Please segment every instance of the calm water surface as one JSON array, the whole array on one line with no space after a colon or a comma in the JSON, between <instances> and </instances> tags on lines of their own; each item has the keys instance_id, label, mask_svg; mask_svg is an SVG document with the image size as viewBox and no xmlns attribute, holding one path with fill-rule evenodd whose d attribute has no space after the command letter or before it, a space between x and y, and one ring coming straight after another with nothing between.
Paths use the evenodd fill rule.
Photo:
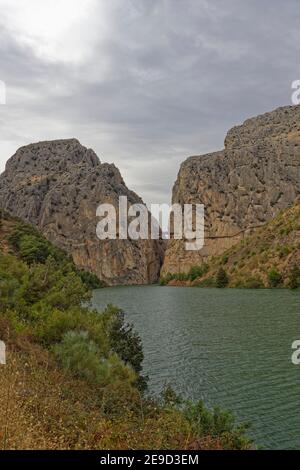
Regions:
<instances>
[{"instance_id":1,"label":"calm water surface","mask_svg":"<svg viewBox=\"0 0 300 470\"><path fill-rule=\"evenodd\" d=\"M128 321L132 322L142 338L145 356L144 371L150 378L150 392L159 393L167 381L185 396L194 399L204 399L209 406L217 404L234 411L239 420L252 422L251 433L257 443L266 448L300 448L300 367L291 364L291 345L294 339L300 339L300 293L283 290L252 290L181 288L152 286L108 288L94 291L93 305L101 310L109 303L122 307L126 313Z\"/></svg>"}]
</instances>

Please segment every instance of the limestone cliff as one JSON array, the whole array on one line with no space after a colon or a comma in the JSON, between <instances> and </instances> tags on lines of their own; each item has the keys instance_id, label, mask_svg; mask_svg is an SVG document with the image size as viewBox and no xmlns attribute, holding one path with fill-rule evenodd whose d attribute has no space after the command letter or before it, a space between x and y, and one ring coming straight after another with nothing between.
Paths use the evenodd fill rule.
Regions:
<instances>
[{"instance_id":1,"label":"limestone cliff","mask_svg":"<svg viewBox=\"0 0 300 470\"><path fill-rule=\"evenodd\" d=\"M169 240L162 272L186 272L191 265L200 264L213 256L220 254L238 242L247 234L271 219L282 209L287 207L300 193L300 106L280 108L272 112L247 120L242 125L234 127L229 131L225 140L225 149L216 153L188 158L181 166L173 191L172 203L202 203L205 207L205 244L203 249L197 252L189 252L185 250L183 241Z\"/></svg>"},{"instance_id":2,"label":"limestone cliff","mask_svg":"<svg viewBox=\"0 0 300 470\"><path fill-rule=\"evenodd\" d=\"M143 202L138 196L127 188L117 168L111 164L101 163L94 151L86 148L75 139L36 143L21 148L7 162L5 171L0 177L0 206L15 215L37 226L49 240L72 255L75 264L79 267L93 272L109 285L122 284L143 284L155 282L158 278L162 257L162 249L159 241L143 240L110 240L100 241L96 236L96 209L100 203L111 203L117 208L120 195L127 196L129 205Z\"/></svg>"}]
</instances>

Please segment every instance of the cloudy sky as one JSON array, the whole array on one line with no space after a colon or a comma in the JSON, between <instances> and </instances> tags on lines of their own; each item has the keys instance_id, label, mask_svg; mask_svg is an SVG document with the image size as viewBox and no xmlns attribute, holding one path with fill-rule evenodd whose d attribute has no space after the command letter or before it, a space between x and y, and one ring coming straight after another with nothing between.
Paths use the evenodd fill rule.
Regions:
<instances>
[{"instance_id":1,"label":"cloudy sky","mask_svg":"<svg viewBox=\"0 0 300 470\"><path fill-rule=\"evenodd\" d=\"M0 105L0 171L4 169L5 161L22 145L41 140L76 137L86 146L92 147L103 161L114 162L119 168L128 186L140 194L146 202L167 202L181 162L190 155L205 153L222 148L226 130L247 118L283 105L291 104L291 82L300 78L299 53L300 46L299 5L298 0L225 0L0 0L0 80L6 83L7 105Z\"/></svg>"}]
</instances>

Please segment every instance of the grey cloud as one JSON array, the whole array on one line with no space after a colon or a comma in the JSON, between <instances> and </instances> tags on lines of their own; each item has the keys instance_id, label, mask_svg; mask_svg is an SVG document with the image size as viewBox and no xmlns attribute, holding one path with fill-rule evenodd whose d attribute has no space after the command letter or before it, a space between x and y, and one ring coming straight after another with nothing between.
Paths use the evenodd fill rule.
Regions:
<instances>
[{"instance_id":1,"label":"grey cloud","mask_svg":"<svg viewBox=\"0 0 300 470\"><path fill-rule=\"evenodd\" d=\"M12 91L10 103L0 109L0 139L14 143L16 148L33 140L76 136L83 144L94 148L102 160L114 162L120 169L127 183L148 202L167 202L170 198L170 191L181 162L191 154L200 154L221 148L227 130L247 118L282 105L290 104L291 82L300 77L298 64L299 50L298 3L292 0L284 1L284 9L280 0L270 1L214 0L210 1L188 0L139 0L112 1L107 20L108 34L100 38L86 62L78 64L52 62L39 58L27 47L20 45L4 25L0 35L0 63L1 77ZM2 162L10 156L1 153Z\"/></svg>"}]
</instances>

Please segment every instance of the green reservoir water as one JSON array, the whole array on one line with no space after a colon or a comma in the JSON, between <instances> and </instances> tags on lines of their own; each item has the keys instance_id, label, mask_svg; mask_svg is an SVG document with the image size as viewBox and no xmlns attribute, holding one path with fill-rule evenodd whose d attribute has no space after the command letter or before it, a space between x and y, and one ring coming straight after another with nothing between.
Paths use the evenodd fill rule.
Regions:
<instances>
[{"instance_id":1,"label":"green reservoir water","mask_svg":"<svg viewBox=\"0 0 300 470\"><path fill-rule=\"evenodd\" d=\"M177 390L188 398L203 399L211 406L218 404L233 411L239 420L251 422L251 434L257 444L270 449L300 449L300 367L291 363L291 344L296 339L300 339L300 292L284 290L253 290L180 288L152 286L107 288L94 291L93 306L100 310L110 303L121 307L126 313L127 320L133 323L142 338L145 356L144 371L150 378L149 386L152 393L159 393L167 381Z\"/></svg>"}]
</instances>

